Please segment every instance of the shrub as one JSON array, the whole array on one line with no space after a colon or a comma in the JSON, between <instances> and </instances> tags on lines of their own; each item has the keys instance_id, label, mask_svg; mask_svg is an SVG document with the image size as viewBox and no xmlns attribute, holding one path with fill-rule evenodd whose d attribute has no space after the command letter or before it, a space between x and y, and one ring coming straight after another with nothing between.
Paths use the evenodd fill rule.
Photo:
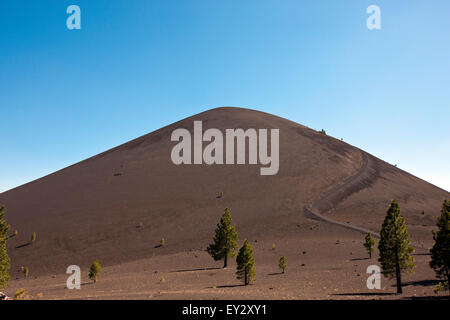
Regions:
<instances>
[{"instance_id":1,"label":"shrub","mask_svg":"<svg viewBox=\"0 0 450 320\"><path fill-rule=\"evenodd\" d=\"M282 273L285 273L285 269L287 268L287 259L284 255L280 258L279 263L279 267L282 271Z\"/></svg>"},{"instance_id":2,"label":"shrub","mask_svg":"<svg viewBox=\"0 0 450 320\"><path fill-rule=\"evenodd\" d=\"M97 282L98 279L101 272L102 272L102 268L99 262L97 261L96 261L91 265L89 273L89 277L94 283Z\"/></svg>"},{"instance_id":3,"label":"shrub","mask_svg":"<svg viewBox=\"0 0 450 320\"><path fill-rule=\"evenodd\" d=\"M23 288L22 288L15 292L14 299L17 300L24 300L29 299L29 296L27 291Z\"/></svg>"}]
</instances>

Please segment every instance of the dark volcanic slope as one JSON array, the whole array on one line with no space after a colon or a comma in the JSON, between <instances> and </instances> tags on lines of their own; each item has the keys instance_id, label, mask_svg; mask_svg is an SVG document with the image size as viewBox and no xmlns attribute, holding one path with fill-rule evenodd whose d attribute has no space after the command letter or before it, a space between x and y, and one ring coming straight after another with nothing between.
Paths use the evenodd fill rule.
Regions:
<instances>
[{"instance_id":1,"label":"dark volcanic slope","mask_svg":"<svg viewBox=\"0 0 450 320\"><path fill-rule=\"evenodd\" d=\"M240 236L255 239L275 239L290 233L302 237L301 228L310 219L304 215L304 207L320 196L360 172L364 160L359 149L295 123L266 113L241 108L217 108L194 116L161 129L33 182L0 194L0 203L7 205L6 216L13 229L19 229L19 235L9 241L8 248L14 271L24 264L35 274L63 273L69 264L86 265L99 258L105 266L152 256L156 249L161 254L205 247L210 240L216 224L225 207L230 207ZM430 236L428 229L435 223L432 215L437 215L442 201L449 197L449 193L431 185L370 155L369 179L343 194L337 194L332 207L323 209L323 213L336 219L377 230L390 199L395 197L405 209L405 216L415 222L414 236L426 242ZM174 143L170 141L172 130L181 127L193 130L193 120L203 120L203 129L218 128L224 132L228 128L280 128L280 170L276 176L260 176L259 171L260 165L174 165L169 157ZM39 239L32 245L20 246L27 243L33 230ZM155 249L161 238L165 237L167 245L162 248ZM215 198L222 190L225 196L221 199ZM421 210L426 210L427 214L418 216ZM142 221L144 228L136 228Z\"/></svg>"}]
</instances>

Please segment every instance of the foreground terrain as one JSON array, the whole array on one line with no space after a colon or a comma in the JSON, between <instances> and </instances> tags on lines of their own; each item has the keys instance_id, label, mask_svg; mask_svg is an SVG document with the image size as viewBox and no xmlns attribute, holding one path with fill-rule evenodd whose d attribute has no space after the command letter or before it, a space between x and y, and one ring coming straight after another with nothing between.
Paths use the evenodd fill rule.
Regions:
<instances>
[{"instance_id":1,"label":"foreground terrain","mask_svg":"<svg viewBox=\"0 0 450 320\"><path fill-rule=\"evenodd\" d=\"M434 274L428 266L429 257L427 249L432 246L432 234L441 205L450 194L379 159L346 143L282 118L253 110L234 108L218 108L188 118L33 182L0 194L0 203L6 205L6 217L12 228L20 232L7 243L12 263L12 279L6 291L11 296L18 288L26 288L33 298L54 299L349 299L391 299L433 296ZM202 120L204 129L211 128L275 128L280 129L280 170L276 176L259 176L259 166L175 165L170 161L170 153L174 143L170 141L171 132L178 127L192 130L193 120ZM390 295L395 291L394 282L383 278L381 291L367 290L367 266L377 264L376 256L369 260L362 244L365 231L378 232L388 206L393 197L399 201L415 248L416 273L404 275L404 295ZM239 244L247 237L255 250L256 283L245 288L236 280L234 262L225 270L221 269L222 263L213 261L205 251L225 206L230 208L239 237ZM81 290L65 290L66 267L74 264L82 268L83 284ZM87 277L89 265L97 259L105 267L99 282L92 284ZM281 255L287 255L288 271L280 275L277 265ZM29 267L30 275L26 280L21 271L22 266ZM32 232L36 232L37 240L30 245L29 239ZM167 240L164 246L158 246L161 236Z\"/></svg>"}]
</instances>

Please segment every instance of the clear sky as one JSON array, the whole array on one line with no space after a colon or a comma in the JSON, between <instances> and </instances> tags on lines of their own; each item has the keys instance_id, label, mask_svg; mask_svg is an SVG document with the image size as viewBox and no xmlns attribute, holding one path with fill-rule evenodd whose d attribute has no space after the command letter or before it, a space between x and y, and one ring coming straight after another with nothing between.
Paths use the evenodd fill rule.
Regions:
<instances>
[{"instance_id":1,"label":"clear sky","mask_svg":"<svg viewBox=\"0 0 450 320\"><path fill-rule=\"evenodd\" d=\"M450 190L450 0L370 0L319 0L315 1L287 0L132 0L52 0L1 0L0 5L0 192L33 180L193 114L220 106L248 107L279 115L315 129L325 129L329 135L340 138L444 189ZM368 30L366 8L373 3L381 8L381 30ZM81 8L81 30L67 30L67 6L75 4Z\"/></svg>"}]
</instances>

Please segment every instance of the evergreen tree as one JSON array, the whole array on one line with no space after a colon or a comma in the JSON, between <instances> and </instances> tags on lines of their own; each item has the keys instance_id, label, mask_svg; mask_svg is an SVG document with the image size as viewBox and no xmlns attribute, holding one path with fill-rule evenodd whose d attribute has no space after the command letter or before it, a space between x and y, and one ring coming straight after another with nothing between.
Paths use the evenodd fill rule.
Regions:
<instances>
[{"instance_id":1,"label":"evergreen tree","mask_svg":"<svg viewBox=\"0 0 450 320\"><path fill-rule=\"evenodd\" d=\"M237 265L237 279L241 280L242 278L244 281L244 285L248 285L250 282L255 280L254 262L253 251L251 245L246 238L243 245L240 249L238 255L236 259Z\"/></svg>"},{"instance_id":2,"label":"evergreen tree","mask_svg":"<svg viewBox=\"0 0 450 320\"><path fill-rule=\"evenodd\" d=\"M6 287L10 278L9 272L10 266L10 259L7 253L6 242L8 238L9 238L7 234L10 227L7 223L4 217L4 206L0 206L0 289Z\"/></svg>"},{"instance_id":3,"label":"evergreen tree","mask_svg":"<svg viewBox=\"0 0 450 320\"><path fill-rule=\"evenodd\" d=\"M279 267L282 271L282 273L285 273L285 269L287 268L287 259L284 255L280 258L279 263Z\"/></svg>"},{"instance_id":4,"label":"evergreen tree","mask_svg":"<svg viewBox=\"0 0 450 320\"><path fill-rule=\"evenodd\" d=\"M364 246L366 249L369 255L369 258L371 258L372 254L373 253L375 249L374 250L375 241L371 234L372 233L368 233L365 237L365 241Z\"/></svg>"},{"instance_id":5,"label":"evergreen tree","mask_svg":"<svg viewBox=\"0 0 450 320\"><path fill-rule=\"evenodd\" d=\"M224 264L223 268L227 267L227 257L234 257L236 254L237 242L237 233L235 227L232 223L232 219L230 211L228 208L226 208L222 217L216 228L214 237L213 239L214 243L208 246L207 251L212 257L216 261L224 259Z\"/></svg>"},{"instance_id":6,"label":"evergreen tree","mask_svg":"<svg viewBox=\"0 0 450 320\"><path fill-rule=\"evenodd\" d=\"M31 236L31 243L34 243L36 240L36 232L33 232Z\"/></svg>"},{"instance_id":7,"label":"evergreen tree","mask_svg":"<svg viewBox=\"0 0 450 320\"><path fill-rule=\"evenodd\" d=\"M97 261L96 261L91 265L89 273L89 277L94 283L97 282L99 276L102 270L102 268L99 262Z\"/></svg>"},{"instance_id":8,"label":"evergreen tree","mask_svg":"<svg viewBox=\"0 0 450 320\"><path fill-rule=\"evenodd\" d=\"M381 264L384 276L391 278L396 277L397 293L402 293L401 274L403 270L411 271L415 268L414 259L410 254L414 252L414 248L410 246L409 236L404 219L401 215L401 211L398 203L394 200L392 200L381 229L380 234L380 240L378 245L379 253L379 261Z\"/></svg>"},{"instance_id":9,"label":"evergreen tree","mask_svg":"<svg viewBox=\"0 0 450 320\"><path fill-rule=\"evenodd\" d=\"M442 207L441 214L437 225L438 227L438 231L433 233L433 237L435 242L430 251L431 253L431 258L430 267L435 271L437 278L442 280L437 288L437 291L444 290L448 290L450 294L450 290L450 217L450 201L445 200Z\"/></svg>"}]
</instances>

